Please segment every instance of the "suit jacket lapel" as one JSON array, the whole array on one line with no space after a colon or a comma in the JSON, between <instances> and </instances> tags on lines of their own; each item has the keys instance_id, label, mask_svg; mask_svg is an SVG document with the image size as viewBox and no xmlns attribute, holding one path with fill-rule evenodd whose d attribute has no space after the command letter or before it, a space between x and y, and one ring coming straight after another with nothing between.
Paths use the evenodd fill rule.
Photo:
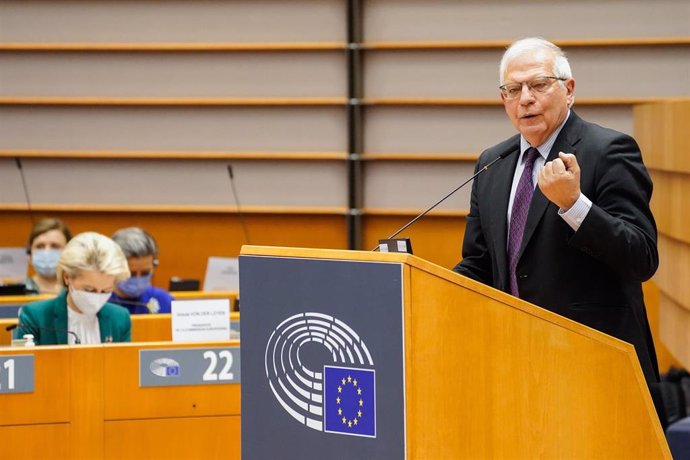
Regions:
<instances>
[{"instance_id":1,"label":"suit jacket lapel","mask_svg":"<svg viewBox=\"0 0 690 460\"><path fill-rule=\"evenodd\" d=\"M99 321L99 327L101 338L101 343L106 343L113 342L113 335L111 323L111 318L109 313L105 306L97 314Z\"/></svg>"},{"instance_id":2,"label":"suit jacket lapel","mask_svg":"<svg viewBox=\"0 0 690 460\"><path fill-rule=\"evenodd\" d=\"M495 229L492 233L494 250L498 267L501 272L498 279L503 280L507 280L507 230L508 225L507 220L507 216L508 204L514 172L519 158L519 135L513 151L513 153L508 157L508 161L505 160L498 163L492 168L493 175L491 179L491 197L490 228Z\"/></svg>"},{"instance_id":3,"label":"suit jacket lapel","mask_svg":"<svg viewBox=\"0 0 690 460\"><path fill-rule=\"evenodd\" d=\"M572 109L569 118L565 125L559 134L547 158L547 162L558 158L560 152L575 153L575 145L580 139L581 120ZM521 257L525 248L534 234L550 202L543 194L537 185L530 206L523 236L520 252L518 257Z\"/></svg>"},{"instance_id":4,"label":"suit jacket lapel","mask_svg":"<svg viewBox=\"0 0 690 460\"><path fill-rule=\"evenodd\" d=\"M55 300L54 307L54 325L57 344L67 344L67 337L68 321L67 308L69 308L67 304L67 293L65 289Z\"/></svg>"}]
</instances>

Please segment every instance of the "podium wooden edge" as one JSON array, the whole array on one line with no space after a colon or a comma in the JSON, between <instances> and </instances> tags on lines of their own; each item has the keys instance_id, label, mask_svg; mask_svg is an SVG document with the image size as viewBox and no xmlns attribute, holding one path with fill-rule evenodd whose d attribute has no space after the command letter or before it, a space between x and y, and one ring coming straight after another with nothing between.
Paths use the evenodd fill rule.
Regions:
<instances>
[{"instance_id":1,"label":"podium wooden edge","mask_svg":"<svg viewBox=\"0 0 690 460\"><path fill-rule=\"evenodd\" d=\"M509 306L546 321L618 349L622 352L635 354L633 345L566 318L533 304L519 299L506 293L459 274L413 255L401 253L384 253L365 251L261 246L255 246L243 245L240 256L262 256L341 260L373 262L402 263L444 279L452 283L473 291Z\"/></svg>"}]
</instances>

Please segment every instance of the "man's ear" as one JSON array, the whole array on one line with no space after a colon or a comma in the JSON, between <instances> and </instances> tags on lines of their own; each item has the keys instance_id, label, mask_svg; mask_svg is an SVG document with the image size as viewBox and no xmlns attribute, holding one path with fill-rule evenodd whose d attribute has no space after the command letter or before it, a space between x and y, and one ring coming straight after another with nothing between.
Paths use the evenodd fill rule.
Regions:
<instances>
[{"instance_id":1,"label":"man's ear","mask_svg":"<svg viewBox=\"0 0 690 460\"><path fill-rule=\"evenodd\" d=\"M567 95L568 105L570 107L573 105L574 101L574 96L575 80L571 78L567 82L566 80L565 86L567 91Z\"/></svg>"}]
</instances>

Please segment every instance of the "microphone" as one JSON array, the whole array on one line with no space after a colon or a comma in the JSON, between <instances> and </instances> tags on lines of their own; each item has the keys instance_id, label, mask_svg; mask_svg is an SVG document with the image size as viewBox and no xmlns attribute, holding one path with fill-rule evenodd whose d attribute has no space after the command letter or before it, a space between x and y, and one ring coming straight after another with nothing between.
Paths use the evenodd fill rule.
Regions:
<instances>
[{"instance_id":1,"label":"microphone","mask_svg":"<svg viewBox=\"0 0 690 460\"><path fill-rule=\"evenodd\" d=\"M22 328L27 329L32 332L36 336L35 332L43 330L54 332L64 332L73 336L75 340L75 344L81 344L81 341L76 333L70 330L64 329L60 329L38 326L33 326L23 323L19 323L5 327L6 331L11 331L19 327Z\"/></svg>"},{"instance_id":2,"label":"microphone","mask_svg":"<svg viewBox=\"0 0 690 460\"><path fill-rule=\"evenodd\" d=\"M245 221L243 212L242 212L237 191L235 186L233 169L231 165L227 165L227 169L230 181L231 188L236 205L238 217L242 227L246 243L247 244L251 244L248 228Z\"/></svg>"},{"instance_id":3,"label":"microphone","mask_svg":"<svg viewBox=\"0 0 690 460\"><path fill-rule=\"evenodd\" d=\"M151 297L148 302L143 302L131 300L121 299L109 299L107 302L122 306L132 306L137 307L144 306L149 313L158 313L161 307L159 301L155 297Z\"/></svg>"},{"instance_id":4,"label":"microphone","mask_svg":"<svg viewBox=\"0 0 690 460\"><path fill-rule=\"evenodd\" d=\"M517 151L512 148L502 153L496 158L487 164L474 174L468 179L434 204L426 209L388 237L387 240L392 240L403 231L423 217L454 194L487 170L496 163L504 159ZM372 253L380 248L380 244L385 240L381 240L379 245L372 249Z\"/></svg>"},{"instance_id":5,"label":"microphone","mask_svg":"<svg viewBox=\"0 0 690 460\"><path fill-rule=\"evenodd\" d=\"M15 160L20 176L26 203L27 207L27 211L33 227L34 223L35 225L35 221L32 209L30 197L28 190L27 181L26 181L20 156L16 156Z\"/></svg>"},{"instance_id":6,"label":"microphone","mask_svg":"<svg viewBox=\"0 0 690 460\"><path fill-rule=\"evenodd\" d=\"M129 300L120 300L110 299L109 298L108 303L112 303L120 305L145 306L149 305L147 303Z\"/></svg>"}]
</instances>

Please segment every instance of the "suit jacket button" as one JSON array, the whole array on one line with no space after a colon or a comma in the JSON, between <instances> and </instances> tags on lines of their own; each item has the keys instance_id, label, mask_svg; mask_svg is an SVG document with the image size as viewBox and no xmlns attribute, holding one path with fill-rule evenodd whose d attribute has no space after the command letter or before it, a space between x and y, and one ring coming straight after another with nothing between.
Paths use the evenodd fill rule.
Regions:
<instances>
[{"instance_id":1,"label":"suit jacket button","mask_svg":"<svg viewBox=\"0 0 690 460\"><path fill-rule=\"evenodd\" d=\"M526 274L522 274L517 277L520 279L527 279L528 277L528 275Z\"/></svg>"}]
</instances>

